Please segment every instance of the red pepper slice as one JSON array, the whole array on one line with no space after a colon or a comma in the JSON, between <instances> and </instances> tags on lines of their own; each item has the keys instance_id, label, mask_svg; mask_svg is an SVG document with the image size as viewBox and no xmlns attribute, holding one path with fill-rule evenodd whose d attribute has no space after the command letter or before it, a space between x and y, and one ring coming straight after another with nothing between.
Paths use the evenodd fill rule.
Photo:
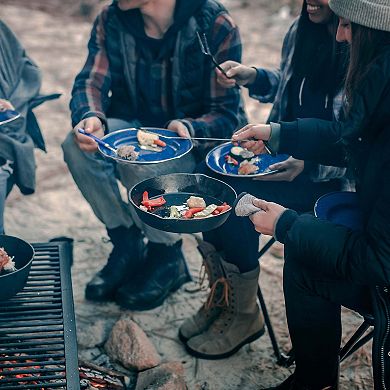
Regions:
<instances>
[{"instance_id":1,"label":"red pepper slice","mask_svg":"<svg viewBox=\"0 0 390 390\"><path fill-rule=\"evenodd\" d=\"M144 191L143 194L142 198L142 202L150 200L149 199L148 192L146 191Z\"/></svg>"},{"instance_id":2,"label":"red pepper slice","mask_svg":"<svg viewBox=\"0 0 390 390\"><path fill-rule=\"evenodd\" d=\"M199 207L195 208L191 208L188 210L186 210L183 216L188 219L192 218L194 214L195 214L204 210L206 208L202 207Z\"/></svg>"},{"instance_id":3,"label":"red pepper slice","mask_svg":"<svg viewBox=\"0 0 390 390\"><path fill-rule=\"evenodd\" d=\"M222 213L231 209L231 205L230 207L225 201L222 205L218 206L216 210L214 210L219 212L217 213Z\"/></svg>"},{"instance_id":4,"label":"red pepper slice","mask_svg":"<svg viewBox=\"0 0 390 390\"><path fill-rule=\"evenodd\" d=\"M229 155L225 155L225 159L228 164L233 164L235 166L239 165L238 161L234 159L234 158Z\"/></svg>"},{"instance_id":5,"label":"red pepper slice","mask_svg":"<svg viewBox=\"0 0 390 390\"><path fill-rule=\"evenodd\" d=\"M159 139L157 139L153 141L154 144L161 147L165 147L166 145L167 144L163 141Z\"/></svg>"},{"instance_id":6,"label":"red pepper slice","mask_svg":"<svg viewBox=\"0 0 390 390\"><path fill-rule=\"evenodd\" d=\"M162 197L164 196L160 196L159 198L154 199L150 199L140 202L146 207L151 208L155 207L159 207L165 204L166 202L166 200Z\"/></svg>"},{"instance_id":7,"label":"red pepper slice","mask_svg":"<svg viewBox=\"0 0 390 390\"><path fill-rule=\"evenodd\" d=\"M153 199L149 199L149 196L147 191L144 191L141 204L146 207L147 207L149 211L154 207L159 207L166 203L166 200L161 195L159 198Z\"/></svg>"}]
</instances>

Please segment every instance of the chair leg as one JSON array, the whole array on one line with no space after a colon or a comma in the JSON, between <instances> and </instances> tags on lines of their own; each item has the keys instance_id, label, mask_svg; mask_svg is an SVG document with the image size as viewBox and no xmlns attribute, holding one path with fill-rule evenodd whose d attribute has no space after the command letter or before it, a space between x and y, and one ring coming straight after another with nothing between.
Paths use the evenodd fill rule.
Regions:
<instances>
[{"instance_id":1,"label":"chair leg","mask_svg":"<svg viewBox=\"0 0 390 390\"><path fill-rule=\"evenodd\" d=\"M292 350L286 355L285 353L281 352L278 344L268 312L261 289L259 284L257 294L261 308L264 318L265 324L267 328L276 359L277 359L277 364L284 367L288 367L292 365L294 361L294 356ZM277 240L273 237L268 240L268 241L261 249L258 254L259 260L268 250L274 243Z\"/></svg>"},{"instance_id":2,"label":"chair leg","mask_svg":"<svg viewBox=\"0 0 390 390\"><path fill-rule=\"evenodd\" d=\"M276 337L268 312L262 293L260 286L258 286L257 294L260 304L264 319L274 352L278 364L285 367L289 367L294 361L294 355L289 352L287 355L280 351L280 349Z\"/></svg>"},{"instance_id":3,"label":"chair leg","mask_svg":"<svg viewBox=\"0 0 390 390\"><path fill-rule=\"evenodd\" d=\"M363 337L362 337L367 330L371 326L368 322L364 321L360 326L343 347L340 351L339 356L340 354L340 363L352 354L358 349L370 340L373 336L373 330Z\"/></svg>"},{"instance_id":4,"label":"chair leg","mask_svg":"<svg viewBox=\"0 0 390 390\"><path fill-rule=\"evenodd\" d=\"M260 261L260 259L268 250L275 242L276 241L274 237L271 237L268 241L261 249L258 254L258 258Z\"/></svg>"}]
</instances>

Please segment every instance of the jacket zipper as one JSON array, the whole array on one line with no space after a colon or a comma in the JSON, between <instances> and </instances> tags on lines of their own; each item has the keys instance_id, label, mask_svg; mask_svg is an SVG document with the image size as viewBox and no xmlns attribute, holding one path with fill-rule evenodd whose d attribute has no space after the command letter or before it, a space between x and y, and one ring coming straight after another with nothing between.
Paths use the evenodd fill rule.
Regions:
<instances>
[{"instance_id":1,"label":"jacket zipper","mask_svg":"<svg viewBox=\"0 0 390 390\"><path fill-rule=\"evenodd\" d=\"M306 79L305 76L302 80L300 87L299 94L299 104L302 108L303 102L303 97L302 99L303 94L303 90L305 83Z\"/></svg>"},{"instance_id":2,"label":"jacket zipper","mask_svg":"<svg viewBox=\"0 0 390 390\"><path fill-rule=\"evenodd\" d=\"M385 378L385 374L384 351L385 344L390 331L390 319L388 309L386 303L382 297L379 292L379 288L377 285L376 289L377 288L379 295L384 304L386 315L387 322L386 325L386 330L380 350L381 373L381 377L382 385L383 390L386 390ZM388 292L388 291L387 287L382 290L386 293Z\"/></svg>"}]
</instances>

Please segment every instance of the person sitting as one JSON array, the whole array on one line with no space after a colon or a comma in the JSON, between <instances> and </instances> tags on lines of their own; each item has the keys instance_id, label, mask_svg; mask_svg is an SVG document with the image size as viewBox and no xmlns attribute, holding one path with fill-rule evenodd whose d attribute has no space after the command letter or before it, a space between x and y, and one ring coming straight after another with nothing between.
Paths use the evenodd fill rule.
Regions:
<instances>
[{"instance_id":1,"label":"person sitting","mask_svg":"<svg viewBox=\"0 0 390 390\"><path fill-rule=\"evenodd\" d=\"M166 128L175 132L180 136L222 137L229 138L245 117L242 110L239 89L226 90L219 85L210 58L202 54L196 33L205 33L211 50L220 63L229 59L239 61L241 57L241 44L238 29L224 7L215 0L147 0L141 1L117 0L103 10L95 21L88 46L89 52L85 65L75 80L70 105L74 130L63 143L64 158L76 183L97 217L105 226L114 247L106 264L86 286L86 298L94 301L113 300L127 309L145 310L161 305L168 295L190 279L182 250L182 242L179 235L160 231L142 224L133 210L121 199L117 178L128 188L141 180L173 172L192 172L196 163L196 154L201 154L201 147L181 158L158 164L125 166L104 158L96 152L96 142L76 132L79 127L99 137L109 132L124 128L144 126ZM149 240L144 254L144 235Z\"/></svg>"},{"instance_id":2,"label":"person sitting","mask_svg":"<svg viewBox=\"0 0 390 390\"><path fill-rule=\"evenodd\" d=\"M314 117L331 120L338 118L342 99L342 86L345 73L345 52L342 45L336 44L335 37L338 20L328 6L328 0L323 0L313 13L311 2L303 1L301 15L291 26L284 40L280 69L276 70L252 68L233 61L226 62L220 65L227 72L228 78L217 69L219 83L227 88L232 88L236 83L248 87L251 96L265 103L274 102L268 121L288 120L297 118ZM259 235L253 229L249 220L238 218L232 213L226 223L219 228L203 234L204 242L199 244L199 249L203 255L211 286L217 282L217 293L211 288L213 302L207 301L195 315L184 321L179 330L180 339L185 342L190 353L201 358L224 358L234 353L242 346L261 336L264 331L264 323L256 301L260 268L258 259ZM271 167L281 172L251 180L250 178L234 178L215 174L203 164L198 170L228 183L238 192L250 192L261 198L280 203L301 213L311 211L317 198L326 193L350 186L345 177L345 169L321 165L291 157ZM222 277L231 294L229 302L220 300L223 290Z\"/></svg>"},{"instance_id":3,"label":"person sitting","mask_svg":"<svg viewBox=\"0 0 390 390\"><path fill-rule=\"evenodd\" d=\"M47 100L58 98L59 94L43 96L39 94L41 83L41 73L37 65L29 58L20 42L11 29L0 18L0 116L8 114L7 119L0 122L0 234L4 234L4 211L6 198L16 183L23 194L32 194L35 190L35 174L36 166L34 152L35 146L45 151L45 144L38 124L32 109Z\"/></svg>"},{"instance_id":4,"label":"person sitting","mask_svg":"<svg viewBox=\"0 0 390 390\"><path fill-rule=\"evenodd\" d=\"M356 192L363 223L362 229L354 229L317 218L308 214L301 215L276 203L255 199L240 206L242 210L253 205L259 209L250 218L258 232L272 235L286 246L283 283L288 325L296 363L295 373L282 384L272 389L337 389L341 335L341 305L363 314L374 314L375 323L374 328L373 361L375 390L390 387L390 377L387 366L389 343L386 331L390 325L388 316L390 275L390 110L390 2L381 0L329 0L329 6L340 18L337 34L337 41L347 41L350 45L350 60L345 87L345 116L340 123L306 118L291 122L272 123L268 125L249 125L238 131L232 138L236 141L253 137L259 141L251 141L243 144L255 153L263 152L264 146L262 140L268 141L279 152L286 152L299 159L309 159L322 163L348 167L356 180Z\"/></svg>"}]
</instances>

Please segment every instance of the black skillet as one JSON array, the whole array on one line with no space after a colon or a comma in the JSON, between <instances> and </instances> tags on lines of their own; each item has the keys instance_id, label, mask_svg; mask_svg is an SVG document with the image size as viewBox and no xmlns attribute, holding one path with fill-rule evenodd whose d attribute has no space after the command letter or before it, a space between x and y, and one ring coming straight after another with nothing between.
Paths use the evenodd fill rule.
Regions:
<instances>
[{"instance_id":1,"label":"black skillet","mask_svg":"<svg viewBox=\"0 0 390 390\"><path fill-rule=\"evenodd\" d=\"M185 204L187 200L190 196L195 196L202 197L205 201L207 205L213 204L220 205L224 202L232 206L237 195L232 187L222 181L210 177L202 174L197 174L175 173L147 179L135 185L129 192L129 200L133 204L138 215L142 222L157 229L169 232L182 233L191 233L202 232L212 230L222 225L230 215L231 210L225 212L218 215L212 216L206 218L188 219L183 219L163 218L169 215L169 207L173 205L179 206ZM163 196L167 203L151 212L142 211L139 207L141 203L144 191L147 191L150 199Z\"/></svg>"}]
</instances>

